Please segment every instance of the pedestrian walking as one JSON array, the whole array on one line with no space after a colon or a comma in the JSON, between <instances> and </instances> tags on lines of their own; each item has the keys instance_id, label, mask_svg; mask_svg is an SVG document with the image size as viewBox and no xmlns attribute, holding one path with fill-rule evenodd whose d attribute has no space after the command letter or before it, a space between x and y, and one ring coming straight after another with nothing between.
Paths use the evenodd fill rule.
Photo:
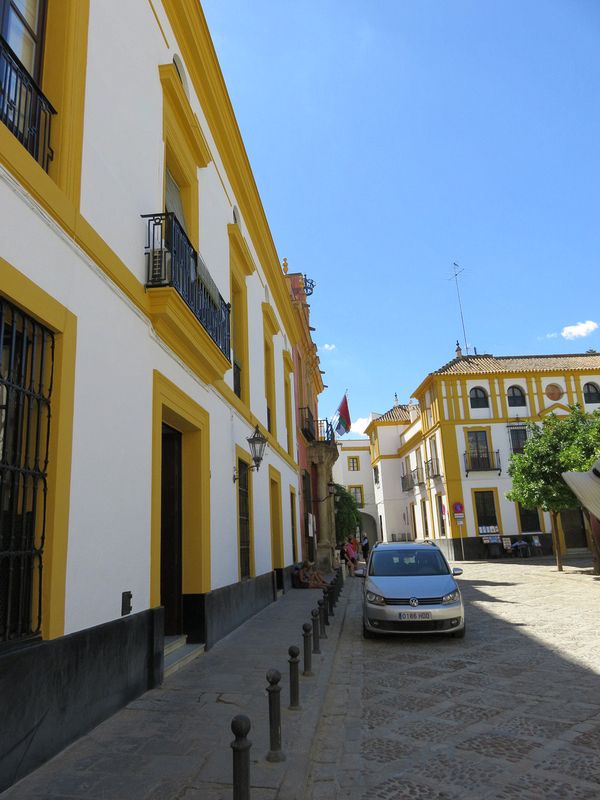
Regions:
<instances>
[{"instance_id":1,"label":"pedestrian walking","mask_svg":"<svg viewBox=\"0 0 600 800\"><path fill-rule=\"evenodd\" d=\"M365 532L363 535L361 543L362 547L362 552L365 563L368 559L369 551L369 541L367 536Z\"/></svg>"}]
</instances>

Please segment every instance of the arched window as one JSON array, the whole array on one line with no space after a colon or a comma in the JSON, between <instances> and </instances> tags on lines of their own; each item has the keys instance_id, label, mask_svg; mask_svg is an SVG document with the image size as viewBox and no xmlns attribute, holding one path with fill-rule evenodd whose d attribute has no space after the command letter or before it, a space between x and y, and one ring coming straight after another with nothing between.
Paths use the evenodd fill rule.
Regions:
<instances>
[{"instance_id":1,"label":"arched window","mask_svg":"<svg viewBox=\"0 0 600 800\"><path fill-rule=\"evenodd\" d=\"M525 392L518 386L512 386L508 388L507 394L508 400L508 404L510 407L521 406L526 406Z\"/></svg>"},{"instance_id":2,"label":"arched window","mask_svg":"<svg viewBox=\"0 0 600 800\"><path fill-rule=\"evenodd\" d=\"M471 408L488 408L489 404L487 392L481 387L476 387L470 390L470 404Z\"/></svg>"},{"instance_id":3,"label":"arched window","mask_svg":"<svg viewBox=\"0 0 600 800\"><path fill-rule=\"evenodd\" d=\"M586 383L583 388L584 396L584 402L591 404L600 404L600 389L597 384L593 383Z\"/></svg>"}]
</instances>

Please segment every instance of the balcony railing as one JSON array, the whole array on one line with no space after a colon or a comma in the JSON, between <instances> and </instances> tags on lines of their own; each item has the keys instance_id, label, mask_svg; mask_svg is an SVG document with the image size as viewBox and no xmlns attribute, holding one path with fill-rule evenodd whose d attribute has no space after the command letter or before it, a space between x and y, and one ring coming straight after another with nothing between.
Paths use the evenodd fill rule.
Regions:
<instances>
[{"instance_id":1,"label":"balcony railing","mask_svg":"<svg viewBox=\"0 0 600 800\"><path fill-rule=\"evenodd\" d=\"M300 414L300 428L305 438L310 441L314 441L316 435L314 418L310 408L306 407L299 408Z\"/></svg>"},{"instance_id":2,"label":"balcony railing","mask_svg":"<svg viewBox=\"0 0 600 800\"><path fill-rule=\"evenodd\" d=\"M480 450L476 451L466 451L464 454L465 468L467 477L470 471L498 471L499 475L501 472L501 464L499 451L491 451Z\"/></svg>"},{"instance_id":3,"label":"balcony railing","mask_svg":"<svg viewBox=\"0 0 600 800\"><path fill-rule=\"evenodd\" d=\"M2 37L0 37L0 120L44 169L48 171L49 164L53 157L53 151L50 144L51 120L56 111L29 74L26 69Z\"/></svg>"},{"instance_id":4,"label":"balcony railing","mask_svg":"<svg viewBox=\"0 0 600 800\"><path fill-rule=\"evenodd\" d=\"M414 485L412 477L412 472L407 475L401 475L401 485L403 491L409 491L413 489Z\"/></svg>"},{"instance_id":5,"label":"balcony railing","mask_svg":"<svg viewBox=\"0 0 600 800\"><path fill-rule=\"evenodd\" d=\"M173 213L162 213L142 216L148 220L145 252L147 263L147 288L173 286L211 338L230 362L230 305L223 299L215 285L202 259L192 246L182 227Z\"/></svg>"},{"instance_id":6,"label":"balcony railing","mask_svg":"<svg viewBox=\"0 0 600 800\"><path fill-rule=\"evenodd\" d=\"M335 436L333 427L328 419L317 420L316 440L320 442L335 443Z\"/></svg>"},{"instance_id":7,"label":"balcony railing","mask_svg":"<svg viewBox=\"0 0 600 800\"><path fill-rule=\"evenodd\" d=\"M432 479L441 475L439 460L437 458L433 458L425 462L425 466L426 476L428 479Z\"/></svg>"},{"instance_id":8,"label":"balcony railing","mask_svg":"<svg viewBox=\"0 0 600 800\"><path fill-rule=\"evenodd\" d=\"M417 486L417 485L425 483L425 479L424 476L423 469L419 467L412 470L411 475L413 483L413 486Z\"/></svg>"}]
</instances>

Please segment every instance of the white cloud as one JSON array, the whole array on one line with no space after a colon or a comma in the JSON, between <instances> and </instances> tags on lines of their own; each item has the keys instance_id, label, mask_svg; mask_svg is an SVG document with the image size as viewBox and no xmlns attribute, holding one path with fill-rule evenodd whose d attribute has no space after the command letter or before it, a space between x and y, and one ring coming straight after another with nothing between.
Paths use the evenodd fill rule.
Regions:
<instances>
[{"instance_id":1,"label":"white cloud","mask_svg":"<svg viewBox=\"0 0 600 800\"><path fill-rule=\"evenodd\" d=\"M325 343L322 347L323 350L328 352L332 351L336 349L336 345L335 344L331 344Z\"/></svg>"},{"instance_id":2,"label":"white cloud","mask_svg":"<svg viewBox=\"0 0 600 800\"><path fill-rule=\"evenodd\" d=\"M549 339L557 338L558 337L558 333L554 332L550 333L547 333L544 338Z\"/></svg>"},{"instance_id":3,"label":"white cloud","mask_svg":"<svg viewBox=\"0 0 600 800\"><path fill-rule=\"evenodd\" d=\"M587 321L564 327L561 332L562 337L568 340L572 340L578 338L585 337L589 335L599 327L597 323L588 319Z\"/></svg>"},{"instance_id":4,"label":"white cloud","mask_svg":"<svg viewBox=\"0 0 600 800\"><path fill-rule=\"evenodd\" d=\"M357 418L351 425L350 432L355 434L364 435L364 431L367 426L369 422L369 417L363 418Z\"/></svg>"}]
</instances>

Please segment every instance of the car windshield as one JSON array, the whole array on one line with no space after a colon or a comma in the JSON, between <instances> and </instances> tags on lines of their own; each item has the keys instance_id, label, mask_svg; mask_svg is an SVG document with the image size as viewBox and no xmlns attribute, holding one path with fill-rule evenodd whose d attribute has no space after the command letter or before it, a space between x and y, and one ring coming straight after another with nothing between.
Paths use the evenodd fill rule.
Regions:
<instances>
[{"instance_id":1,"label":"car windshield","mask_svg":"<svg viewBox=\"0 0 600 800\"><path fill-rule=\"evenodd\" d=\"M376 576L420 576L449 574L449 569L447 563L440 552L432 548L431 550L419 549L406 549L390 551L376 550L372 555L369 570L369 575Z\"/></svg>"}]
</instances>

